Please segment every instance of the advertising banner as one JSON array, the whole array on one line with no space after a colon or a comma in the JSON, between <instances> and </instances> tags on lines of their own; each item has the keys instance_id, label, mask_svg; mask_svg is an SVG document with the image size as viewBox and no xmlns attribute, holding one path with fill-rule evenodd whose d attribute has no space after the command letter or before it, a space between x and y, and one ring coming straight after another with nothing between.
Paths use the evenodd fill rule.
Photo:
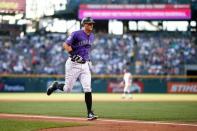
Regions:
<instances>
[{"instance_id":1,"label":"advertising banner","mask_svg":"<svg viewBox=\"0 0 197 131\"><path fill-rule=\"evenodd\" d=\"M191 10L189 5L134 5L130 6L122 5L115 5L117 6L109 5L99 5L81 5L79 10L78 15L79 19L81 19L88 16L92 17L95 19L123 19L142 20L154 20L154 19L158 20L162 19L163 20L183 20L190 19L191 17Z\"/></svg>"},{"instance_id":2,"label":"advertising banner","mask_svg":"<svg viewBox=\"0 0 197 131\"><path fill-rule=\"evenodd\" d=\"M0 83L0 92L24 92L25 90L25 89L24 85L18 84L8 84Z\"/></svg>"},{"instance_id":3,"label":"advertising banner","mask_svg":"<svg viewBox=\"0 0 197 131\"><path fill-rule=\"evenodd\" d=\"M8 13L13 12L25 12L25 6L26 0L0 0L0 12Z\"/></svg>"},{"instance_id":4,"label":"advertising banner","mask_svg":"<svg viewBox=\"0 0 197 131\"><path fill-rule=\"evenodd\" d=\"M168 93L197 93L197 82L170 82L166 85L168 85Z\"/></svg>"},{"instance_id":5,"label":"advertising banner","mask_svg":"<svg viewBox=\"0 0 197 131\"><path fill-rule=\"evenodd\" d=\"M3 91L4 87L4 83L0 82L0 92Z\"/></svg>"},{"instance_id":6,"label":"advertising banner","mask_svg":"<svg viewBox=\"0 0 197 131\"><path fill-rule=\"evenodd\" d=\"M110 81L108 82L107 91L109 93L122 93L124 88L124 85L118 82L114 82ZM130 88L131 93L143 93L144 84L141 82L133 82Z\"/></svg>"}]
</instances>

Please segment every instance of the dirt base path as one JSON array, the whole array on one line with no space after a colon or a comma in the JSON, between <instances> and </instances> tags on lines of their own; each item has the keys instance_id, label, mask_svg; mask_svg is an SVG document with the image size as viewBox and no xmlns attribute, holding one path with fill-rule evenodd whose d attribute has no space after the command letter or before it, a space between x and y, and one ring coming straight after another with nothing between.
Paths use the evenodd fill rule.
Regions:
<instances>
[{"instance_id":1,"label":"dirt base path","mask_svg":"<svg viewBox=\"0 0 197 131\"><path fill-rule=\"evenodd\" d=\"M17 119L28 120L45 121L64 122L69 122L84 123L89 125L87 126L71 127L59 128L43 129L40 131L193 131L197 130L197 124L192 124L174 123L154 122L144 121L138 121L130 120L132 121L126 120L120 120L100 119L93 121L88 121L84 118L80 118L62 117L45 116L35 115L31 115L13 114L0 114L0 119L7 118Z\"/></svg>"}]
</instances>

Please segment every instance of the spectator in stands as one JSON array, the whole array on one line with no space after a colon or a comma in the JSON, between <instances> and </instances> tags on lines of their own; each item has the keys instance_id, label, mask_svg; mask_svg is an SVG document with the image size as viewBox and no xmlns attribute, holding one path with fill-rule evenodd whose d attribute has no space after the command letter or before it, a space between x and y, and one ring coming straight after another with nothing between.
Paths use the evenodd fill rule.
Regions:
<instances>
[{"instance_id":1,"label":"spectator in stands","mask_svg":"<svg viewBox=\"0 0 197 131\"><path fill-rule=\"evenodd\" d=\"M125 65L127 61L133 60L135 63L135 74L153 74L158 75L177 74L181 74L185 72L182 72L185 64L192 64L197 63L197 58L196 47L194 44L195 39L189 39L191 38L182 34L178 34L174 35L163 32L164 33L140 33L134 37L132 34L116 35L111 35L103 33L98 33L92 48L91 56L93 65L93 73L98 74L120 74L123 69L123 65ZM64 53L61 47L64 40L66 36L61 34L50 34L39 36L41 35L24 36L23 38L17 37L15 41L11 41L10 39L6 38L7 39L0 38L0 73L20 73L53 74L62 74L64 71L63 63L65 63L65 58L68 57L67 53Z\"/></svg>"}]
</instances>

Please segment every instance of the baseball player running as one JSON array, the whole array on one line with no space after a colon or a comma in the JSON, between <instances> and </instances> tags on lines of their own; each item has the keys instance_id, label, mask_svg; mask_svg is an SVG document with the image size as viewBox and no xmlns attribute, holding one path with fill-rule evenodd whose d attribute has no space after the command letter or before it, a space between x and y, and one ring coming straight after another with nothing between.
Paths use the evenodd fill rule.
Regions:
<instances>
[{"instance_id":1,"label":"baseball player running","mask_svg":"<svg viewBox=\"0 0 197 131\"><path fill-rule=\"evenodd\" d=\"M89 120L93 120L97 119L97 116L93 113L92 108L92 92L91 85L90 58L90 52L91 46L94 40L94 34L92 33L93 29L94 20L90 17L86 17L82 19L82 22L83 28L84 29L73 32L67 39L63 45L63 47L69 54L70 55L65 65L65 83L63 84L59 83L56 81L51 84L47 90L47 95L51 95L54 91L58 89L65 92L69 92L72 90L73 86L77 79L78 77L81 84L82 84L83 90L85 94L85 101L87 109L87 119Z\"/></svg>"}]
</instances>

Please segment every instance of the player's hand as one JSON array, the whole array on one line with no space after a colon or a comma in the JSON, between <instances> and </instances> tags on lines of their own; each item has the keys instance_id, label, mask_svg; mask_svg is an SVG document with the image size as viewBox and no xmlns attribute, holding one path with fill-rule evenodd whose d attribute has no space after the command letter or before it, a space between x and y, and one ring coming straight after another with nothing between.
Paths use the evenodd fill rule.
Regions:
<instances>
[{"instance_id":1,"label":"player's hand","mask_svg":"<svg viewBox=\"0 0 197 131\"><path fill-rule=\"evenodd\" d=\"M73 56L74 55L74 51L69 51L71 52L68 52L70 56Z\"/></svg>"}]
</instances>

